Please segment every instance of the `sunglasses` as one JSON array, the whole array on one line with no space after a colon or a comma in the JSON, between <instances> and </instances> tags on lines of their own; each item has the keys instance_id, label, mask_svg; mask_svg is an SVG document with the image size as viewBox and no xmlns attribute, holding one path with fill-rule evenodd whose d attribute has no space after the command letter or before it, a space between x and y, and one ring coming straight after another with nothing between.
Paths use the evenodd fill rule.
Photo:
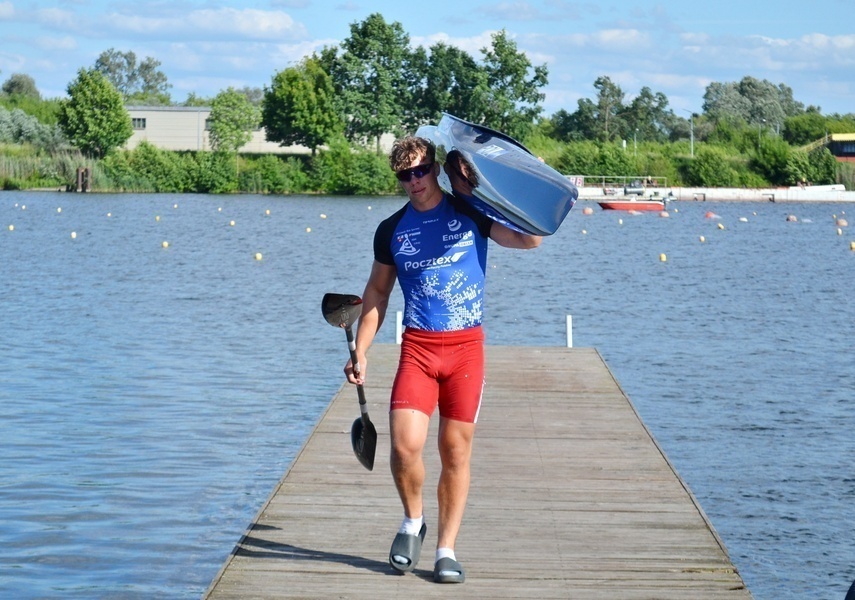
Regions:
<instances>
[{"instance_id":1,"label":"sunglasses","mask_svg":"<svg viewBox=\"0 0 855 600\"><path fill-rule=\"evenodd\" d=\"M431 172L435 163L431 162L432 163L423 164L396 172L397 179L402 182L409 182L414 177L418 179L423 177Z\"/></svg>"}]
</instances>

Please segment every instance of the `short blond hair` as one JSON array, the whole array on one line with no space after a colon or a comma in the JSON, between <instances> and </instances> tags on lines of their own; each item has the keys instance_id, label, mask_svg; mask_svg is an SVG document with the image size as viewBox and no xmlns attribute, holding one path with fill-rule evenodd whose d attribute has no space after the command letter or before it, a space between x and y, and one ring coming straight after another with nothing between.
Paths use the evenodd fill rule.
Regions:
<instances>
[{"instance_id":1,"label":"short blond hair","mask_svg":"<svg viewBox=\"0 0 855 600\"><path fill-rule=\"evenodd\" d=\"M435 162L435 155L436 151L434 145L428 140L424 138L413 136L408 136L398 140L394 143L389 155L389 163L392 170L396 172L407 168L417 159L423 157L428 159L430 163Z\"/></svg>"}]
</instances>

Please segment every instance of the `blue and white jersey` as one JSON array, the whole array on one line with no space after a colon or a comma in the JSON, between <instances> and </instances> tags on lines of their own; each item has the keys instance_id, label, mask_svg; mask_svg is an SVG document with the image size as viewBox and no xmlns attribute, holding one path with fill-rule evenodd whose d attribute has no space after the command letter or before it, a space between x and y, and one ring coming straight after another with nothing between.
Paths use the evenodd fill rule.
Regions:
<instances>
[{"instance_id":1,"label":"blue and white jersey","mask_svg":"<svg viewBox=\"0 0 855 600\"><path fill-rule=\"evenodd\" d=\"M396 267L398 280L404 294L405 306L403 322L405 326L428 331L454 331L481 325L488 239L492 221L453 196L445 195L437 207L425 212L416 211L409 202L405 206L379 225L374 237L374 255L378 262Z\"/></svg>"}]
</instances>

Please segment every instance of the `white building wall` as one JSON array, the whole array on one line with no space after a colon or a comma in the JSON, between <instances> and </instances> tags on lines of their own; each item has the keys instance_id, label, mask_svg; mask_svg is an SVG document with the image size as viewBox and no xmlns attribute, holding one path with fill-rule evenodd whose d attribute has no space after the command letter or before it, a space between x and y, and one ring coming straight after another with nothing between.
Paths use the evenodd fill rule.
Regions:
<instances>
[{"instance_id":1,"label":"white building wall","mask_svg":"<svg viewBox=\"0 0 855 600\"><path fill-rule=\"evenodd\" d=\"M125 147L129 149L135 149L142 141L146 141L158 148L176 151L211 151L209 132L206 129L206 120L210 117L211 107L131 107L127 109L135 126L133 133ZM302 145L282 146L275 142L265 141L265 130L262 128L253 132L252 139L240 149L240 153L309 154L311 150Z\"/></svg>"}]
</instances>

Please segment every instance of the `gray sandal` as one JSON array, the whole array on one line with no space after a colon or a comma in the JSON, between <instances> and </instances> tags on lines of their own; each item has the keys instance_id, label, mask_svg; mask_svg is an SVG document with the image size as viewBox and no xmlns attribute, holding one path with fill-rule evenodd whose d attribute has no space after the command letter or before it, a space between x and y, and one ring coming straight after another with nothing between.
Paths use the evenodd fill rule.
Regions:
<instances>
[{"instance_id":1,"label":"gray sandal","mask_svg":"<svg viewBox=\"0 0 855 600\"><path fill-rule=\"evenodd\" d=\"M426 534L426 524L423 524L418 535L413 535L402 533L398 533L395 537L389 553L389 563L395 569L402 572L408 572L413 570L419 561L422 544Z\"/></svg>"},{"instance_id":2,"label":"gray sandal","mask_svg":"<svg viewBox=\"0 0 855 600\"><path fill-rule=\"evenodd\" d=\"M449 557L445 557L437 561L434 568L433 577L435 583L463 583L465 580L465 574L463 569L459 562Z\"/></svg>"}]
</instances>

